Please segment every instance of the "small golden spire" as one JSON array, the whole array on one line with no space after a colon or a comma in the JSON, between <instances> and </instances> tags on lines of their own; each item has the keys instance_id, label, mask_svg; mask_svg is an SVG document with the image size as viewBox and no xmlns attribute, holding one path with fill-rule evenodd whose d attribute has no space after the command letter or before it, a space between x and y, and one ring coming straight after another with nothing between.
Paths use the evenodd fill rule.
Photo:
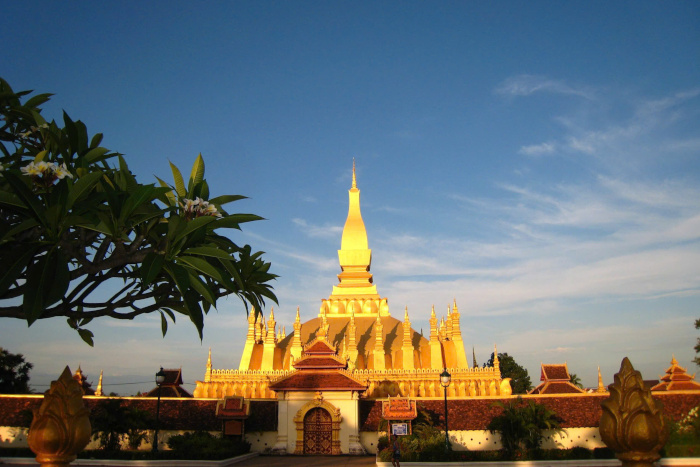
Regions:
<instances>
[{"instance_id":1,"label":"small golden spire","mask_svg":"<svg viewBox=\"0 0 700 467\"><path fill-rule=\"evenodd\" d=\"M211 355L211 348L210 346L208 352L207 367L210 368L211 368L212 364Z\"/></svg>"},{"instance_id":2,"label":"small golden spire","mask_svg":"<svg viewBox=\"0 0 700 467\"><path fill-rule=\"evenodd\" d=\"M607 392L607 391L603 383L603 381L601 371L599 365L598 368L598 386L596 392L600 393L604 393Z\"/></svg>"},{"instance_id":3,"label":"small golden spire","mask_svg":"<svg viewBox=\"0 0 700 467\"><path fill-rule=\"evenodd\" d=\"M299 306L297 306L296 317L295 321L298 322L300 322L300 315Z\"/></svg>"},{"instance_id":4,"label":"small golden spire","mask_svg":"<svg viewBox=\"0 0 700 467\"><path fill-rule=\"evenodd\" d=\"M447 305L447 314L448 320L451 316L452 310L451 311L451 306L449 305Z\"/></svg>"},{"instance_id":5,"label":"small golden spire","mask_svg":"<svg viewBox=\"0 0 700 467\"><path fill-rule=\"evenodd\" d=\"M405 308L405 314L404 318L406 322L409 322L409 317L407 309L407 305Z\"/></svg>"},{"instance_id":6,"label":"small golden spire","mask_svg":"<svg viewBox=\"0 0 700 467\"><path fill-rule=\"evenodd\" d=\"M433 304L431 311L431 318L436 318L434 306Z\"/></svg>"},{"instance_id":7,"label":"small golden spire","mask_svg":"<svg viewBox=\"0 0 700 467\"><path fill-rule=\"evenodd\" d=\"M270 315L269 318L270 320L274 320L274 307L271 307Z\"/></svg>"},{"instance_id":8,"label":"small golden spire","mask_svg":"<svg viewBox=\"0 0 700 467\"><path fill-rule=\"evenodd\" d=\"M253 324L256 322L257 314L255 308L253 307L250 312L248 318L248 320L249 324Z\"/></svg>"},{"instance_id":9,"label":"small golden spire","mask_svg":"<svg viewBox=\"0 0 700 467\"><path fill-rule=\"evenodd\" d=\"M458 313L458 307L456 302L456 298L454 298L453 301L453 313Z\"/></svg>"},{"instance_id":10,"label":"small golden spire","mask_svg":"<svg viewBox=\"0 0 700 467\"><path fill-rule=\"evenodd\" d=\"M352 180L352 184L351 188L354 189L358 188L357 187L356 180L356 175L355 160L353 157L353 163Z\"/></svg>"},{"instance_id":11,"label":"small golden spire","mask_svg":"<svg viewBox=\"0 0 700 467\"><path fill-rule=\"evenodd\" d=\"M103 396L103 370L101 370L97 387L95 393L96 396Z\"/></svg>"}]
</instances>

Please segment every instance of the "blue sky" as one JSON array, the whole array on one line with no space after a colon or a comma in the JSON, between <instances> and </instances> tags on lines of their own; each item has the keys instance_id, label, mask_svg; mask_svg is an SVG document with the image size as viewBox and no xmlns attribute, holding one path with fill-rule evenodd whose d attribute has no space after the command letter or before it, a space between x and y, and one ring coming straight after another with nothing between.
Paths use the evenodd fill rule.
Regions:
<instances>
[{"instance_id":1,"label":"blue sky","mask_svg":"<svg viewBox=\"0 0 700 467\"><path fill-rule=\"evenodd\" d=\"M388 297L392 315L401 317L406 305L416 328L427 330L431 304L440 312L456 297L468 352L474 345L479 363L488 359L494 344L526 366L536 384L540 363L566 362L589 385L595 385L599 365L608 384L625 355L649 380L664 372L673 353L692 373L700 288L700 9L698 2L206 2L37 3L6 3L0 23L0 74L15 88L56 94L45 112L58 119L62 109L105 137L103 145L123 153L141 181L170 177L168 160L187 172L198 152L204 156L212 194L247 194L236 208L267 218L231 235L235 240L265 251L279 277L274 287L281 302L274 315L289 333L297 305L304 321L317 315L321 298L329 296L339 270L336 254L346 213L353 156L356 160L363 215L373 253L373 272L380 295ZM245 332L244 307L231 297L207 317L202 343L192 325L182 320L162 339L158 317L94 323L95 348L89 348L60 320L43 321L28 328L24 322L5 320L0 326L0 346L25 355L35 365L32 381L40 390L66 366L81 367L93 380L104 369L106 390L126 394L149 388L157 367L182 367L187 384L203 377L208 347L212 346L214 368L237 368Z\"/></svg>"}]
</instances>

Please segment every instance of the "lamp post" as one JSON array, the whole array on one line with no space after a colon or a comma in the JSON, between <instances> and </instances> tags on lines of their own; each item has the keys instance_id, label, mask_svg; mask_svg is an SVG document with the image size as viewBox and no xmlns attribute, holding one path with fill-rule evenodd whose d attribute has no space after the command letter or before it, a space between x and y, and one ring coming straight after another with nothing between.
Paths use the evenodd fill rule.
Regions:
<instances>
[{"instance_id":1,"label":"lamp post","mask_svg":"<svg viewBox=\"0 0 700 467\"><path fill-rule=\"evenodd\" d=\"M160 369L155 375L155 381L158 387L157 411L156 412L156 424L153 444L152 451L157 453L158 449L158 443L159 421L159 413L161 393L161 386L165 380L166 375L161 366Z\"/></svg>"},{"instance_id":2,"label":"lamp post","mask_svg":"<svg viewBox=\"0 0 700 467\"><path fill-rule=\"evenodd\" d=\"M445 446L446 452L450 450L449 436L448 431L448 421L447 398L447 389L451 382L451 375L446 368L440 375L440 382L444 389L444 397L445 419Z\"/></svg>"}]
</instances>

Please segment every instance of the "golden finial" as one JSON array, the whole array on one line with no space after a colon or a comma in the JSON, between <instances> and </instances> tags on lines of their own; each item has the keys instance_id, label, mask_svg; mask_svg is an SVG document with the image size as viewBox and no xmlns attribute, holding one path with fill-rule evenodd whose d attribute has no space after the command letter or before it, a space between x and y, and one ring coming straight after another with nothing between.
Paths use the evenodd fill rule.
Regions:
<instances>
[{"instance_id":1,"label":"golden finial","mask_svg":"<svg viewBox=\"0 0 700 467\"><path fill-rule=\"evenodd\" d=\"M405 308L405 315L404 317L406 322L409 322L409 317L407 309L407 305Z\"/></svg>"},{"instance_id":2,"label":"golden finial","mask_svg":"<svg viewBox=\"0 0 700 467\"><path fill-rule=\"evenodd\" d=\"M433 304L431 311L431 318L436 318L434 306Z\"/></svg>"},{"instance_id":3,"label":"golden finial","mask_svg":"<svg viewBox=\"0 0 700 467\"><path fill-rule=\"evenodd\" d=\"M627 357L622 360L620 371L614 377L614 382L610 387L610 397L601 403L602 413L599 424L599 429L602 441L615 452L616 457L625 465L641 467L646 466L651 467L660 457L659 452L668 439L669 433L663 414L663 404L653 398L650 390L645 387L641 373L635 370Z\"/></svg>"},{"instance_id":4,"label":"golden finial","mask_svg":"<svg viewBox=\"0 0 700 467\"><path fill-rule=\"evenodd\" d=\"M451 316L452 311L450 305L448 305L447 308L447 317L450 318Z\"/></svg>"},{"instance_id":5,"label":"golden finial","mask_svg":"<svg viewBox=\"0 0 700 467\"><path fill-rule=\"evenodd\" d=\"M271 307L269 319L272 320L274 320L274 307Z\"/></svg>"},{"instance_id":6,"label":"golden finial","mask_svg":"<svg viewBox=\"0 0 700 467\"><path fill-rule=\"evenodd\" d=\"M607 392L605 387L603 383L602 374L600 370L600 368L598 365L598 386L596 392L601 393L603 393Z\"/></svg>"},{"instance_id":7,"label":"golden finial","mask_svg":"<svg viewBox=\"0 0 700 467\"><path fill-rule=\"evenodd\" d=\"M210 346L208 352L207 367L211 367L212 363L211 356L211 348Z\"/></svg>"},{"instance_id":8,"label":"golden finial","mask_svg":"<svg viewBox=\"0 0 700 467\"><path fill-rule=\"evenodd\" d=\"M102 396L103 394L103 370L101 370L97 387L95 393L96 396Z\"/></svg>"},{"instance_id":9,"label":"golden finial","mask_svg":"<svg viewBox=\"0 0 700 467\"><path fill-rule=\"evenodd\" d=\"M456 298L454 298L453 301L453 311L454 313L458 313L458 307L456 302Z\"/></svg>"},{"instance_id":10,"label":"golden finial","mask_svg":"<svg viewBox=\"0 0 700 467\"><path fill-rule=\"evenodd\" d=\"M354 189L358 188L357 187L356 180L356 175L355 160L353 157L353 163L352 180L352 184L351 188Z\"/></svg>"},{"instance_id":11,"label":"golden finial","mask_svg":"<svg viewBox=\"0 0 700 467\"><path fill-rule=\"evenodd\" d=\"M250 324L254 324L256 321L257 316L256 309L253 307L250 312L248 318L249 325Z\"/></svg>"},{"instance_id":12,"label":"golden finial","mask_svg":"<svg viewBox=\"0 0 700 467\"><path fill-rule=\"evenodd\" d=\"M299 306L297 306L296 315L296 322L300 322L300 315Z\"/></svg>"},{"instance_id":13,"label":"golden finial","mask_svg":"<svg viewBox=\"0 0 700 467\"><path fill-rule=\"evenodd\" d=\"M57 466L69 465L76 457L77 453L83 450L90 440L91 434L91 426L89 418L89 410L85 407L81 386L71 375L70 368L66 367L58 380L52 382L49 390L45 393L43 401L40 407L34 410L33 418L27 439L29 446L36 455L36 460L39 464Z\"/></svg>"}]
</instances>

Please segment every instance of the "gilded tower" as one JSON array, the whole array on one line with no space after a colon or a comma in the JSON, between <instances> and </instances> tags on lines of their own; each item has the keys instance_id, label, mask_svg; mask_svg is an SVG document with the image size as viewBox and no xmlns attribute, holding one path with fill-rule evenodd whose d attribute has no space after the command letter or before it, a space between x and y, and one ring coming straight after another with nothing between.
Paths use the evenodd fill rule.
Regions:
<instances>
[{"instance_id":1,"label":"gilded tower","mask_svg":"<svg viewBox=\"0 0 700 467\"><path fill-rule=\"evenodd\" d=\"M387 299L380 296L370 271L372 255L360 207L360 192L353 163L352 180L347 217L344 225L338 257L341 272L328 298L322 299L318 315L302 324L298 308L292 334L276 333L276 322L271 308L266 331L262 314L251 312L244 349L238 370L207 370L205 380L196 382L195 397L220 397L234 395L256 398L275 398L275 393L269 386L294 371L294 363L303 357L306 346L320 338L343 352L339 356L347 361L347 369L355 379L365 381L368 386L362 397L379 398L391 396L436 397L442 393L438 374L447 367L452 375L451 397L510 395L509 380L502 381L499 368L468 367L462 334L459 309L455 300L439 326L434 306L430 312L430 335L428 339L412 328L407 307L402 321L391 316Z\"/></svg>"}]
</instances>

